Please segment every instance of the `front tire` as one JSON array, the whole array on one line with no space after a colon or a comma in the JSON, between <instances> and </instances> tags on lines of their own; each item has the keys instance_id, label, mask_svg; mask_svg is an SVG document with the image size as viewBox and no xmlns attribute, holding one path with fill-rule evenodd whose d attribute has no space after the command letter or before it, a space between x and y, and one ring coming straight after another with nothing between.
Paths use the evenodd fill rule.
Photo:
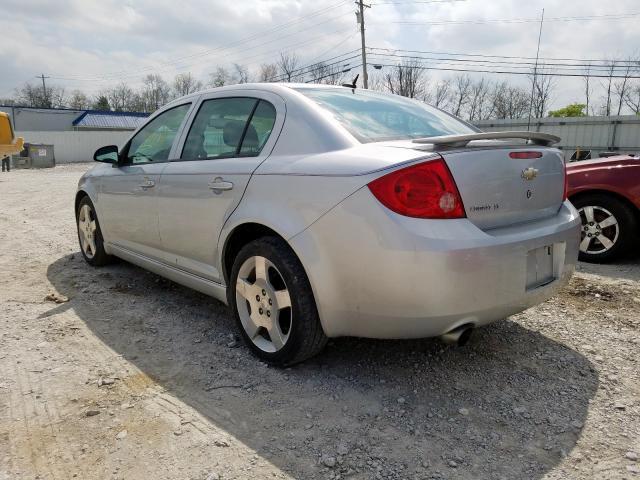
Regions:
<instances>
[{"instance_id":1,"label":"front tire","mask_svg":"<svg viewBox=\"0 0 640 480\"><path fill-rule=\"evenodd\" d=\"M638 222L634 211L627 205L616 197L600 193L592 193L582 195L571 201L581 215L582 227L579 260L594 263L605 263L619 258L628 252L631 247L638 232Z\"/></svg>"},{"instance_id":2,"label":"front tire","mask_svg":"<svg viewBox=\"0 0 640 480\"><path fill-rule=\"evenodd\" d=\"M308 279L302 265L290 247L282 240L276 237L262 237L244 246L235 258L230 277L230 285L228 289L228 302L233 311L242 336L254 354L263 360L279 366L291 365L305 360L319 353L326 346L327 338L322 330L315 302Z\"/></svg>"},{"instance_id":3,"label":"front tire","mask_svg":"<svg viewBox=\"0 0 640 480\"><path fill-rule=\"evenodd\" d=\"M97 216L95 208L89 197L85 195L78 204L78 209L76 213L77 225L77 230L81 253L88 264L95 266L102 266L111 263L113 258L104 251L104 242Z\"/></svg>"}]
</instances>

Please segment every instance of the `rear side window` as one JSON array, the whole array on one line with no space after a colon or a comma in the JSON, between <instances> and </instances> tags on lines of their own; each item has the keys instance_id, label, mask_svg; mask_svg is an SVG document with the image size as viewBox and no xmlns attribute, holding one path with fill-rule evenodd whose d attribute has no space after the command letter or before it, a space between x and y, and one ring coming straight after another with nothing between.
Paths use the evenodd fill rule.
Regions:
<instances>
[{"instance_id":1,"label":"rear side window","mask_svg":"<svg viewBox=\"0 0 640 480\"><path fill-rule=\"evenodd\" d=\"M419 138L443 135L477 133L476 129L454 117L422 102L395 95L364 90L312 88L299 88L298 91L317 103L321 107L331 113L342 126L363 143L379 141Z\"/></svg>"},{"instance_id":2,"label":"rear side window","mask_svg":"<svg viewBox=\"0 0 640 480\"><path fill-rule=\"evenodd\" d=\"M276 114L275 108L269 103L261 99L254 112L246 132L240 152L240 156L258 156L268 139L272 131L275 122Z\"/></svg>"},{"instance_id":3,"label":"rear side window","mask_svg":"<svg viewBox=\"0 0 640 480\"><path fill-rule=\"evenodd\" d=\"M201 106L193 122L184 145L181 159L188 160L226 158L238 156L257 156L268 139L275 121L275 108L267 102L253 98L236 97L205 100Z\"/></svg>"}]
</instances>

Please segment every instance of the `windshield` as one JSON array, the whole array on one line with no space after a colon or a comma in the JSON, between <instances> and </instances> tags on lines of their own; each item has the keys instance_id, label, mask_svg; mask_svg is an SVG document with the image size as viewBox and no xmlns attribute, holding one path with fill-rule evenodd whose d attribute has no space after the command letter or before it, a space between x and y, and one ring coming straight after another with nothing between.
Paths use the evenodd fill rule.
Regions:
<instances>
[{"instance_id":1,"label":"windshield","mask_svg":"<svg viewBox=\"0 0 640 480\"><path fill-rule=\"evenodd\" d=\"M390 140L409 139L445 135L478 133L476 129L452 116L422 102L400 96L358 89L354 91L350 89L297 88L297 90L327 110L353 135L362 143Z\"/></svg>"}]
</instances>

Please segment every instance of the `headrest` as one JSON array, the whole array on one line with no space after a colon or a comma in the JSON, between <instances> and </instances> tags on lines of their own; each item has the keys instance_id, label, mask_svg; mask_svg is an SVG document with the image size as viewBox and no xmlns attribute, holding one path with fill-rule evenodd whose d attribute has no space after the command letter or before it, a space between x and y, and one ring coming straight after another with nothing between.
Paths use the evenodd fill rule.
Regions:
<instances>
[{"instance_id":1,"label":"headrest","mask_svg":"<svg viewBox=\"0 0 640 480\"><path fill-rule=\"evenodd\" d=\"M236 120L228 120L223 129L223 140L226 145L234 147L238 145L244 129L245 123L244 121ZM258 146L258 136L254 126L249 124L244 138L243 146L253 148Z\"/></svg>"}]
</instances>

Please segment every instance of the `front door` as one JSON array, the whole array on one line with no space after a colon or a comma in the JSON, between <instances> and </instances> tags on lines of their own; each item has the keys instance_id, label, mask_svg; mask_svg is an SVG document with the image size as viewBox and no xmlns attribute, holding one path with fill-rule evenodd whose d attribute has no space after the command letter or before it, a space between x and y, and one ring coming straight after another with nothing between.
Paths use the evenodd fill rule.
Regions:
<instances>
[{"instance_id":1,"label":"front door","mask_svg":"<svg viewBox=\"0 0 640 480\"><path fill-rule=\"evenodd\" d=\"M158 230L157 203L157 189L161 173L168 164L169 157L178 132L191 105L186 104L171 108L157 115L134 136L121 152L120 161L109 173L100 179L98 197L100 206L99 210L100 218L106 242L152 258L160 258L160 240Z\"/></svg>"},{"instance_id":2,"label":"front door","mask_svg":"<svg viewBox=\"0 0 640 480\"><path fill-rule=\"evenodd\" d=\"M223 283L221 271L217 261L217 245L222 226L241 200L252 173L268 155L273 147L275 140L284 120L284 105L278 103L279 97L262 92L253 94L246 90L237 92L243 96L231 97L231 92L226 92L224 98L220 93L203 97L188 133L183 134L183 145L179 160L171 161L163 172L160 183L158 202L159 229L166 262L186 271L216 282Z\"/></svg>"}]
</instances>

